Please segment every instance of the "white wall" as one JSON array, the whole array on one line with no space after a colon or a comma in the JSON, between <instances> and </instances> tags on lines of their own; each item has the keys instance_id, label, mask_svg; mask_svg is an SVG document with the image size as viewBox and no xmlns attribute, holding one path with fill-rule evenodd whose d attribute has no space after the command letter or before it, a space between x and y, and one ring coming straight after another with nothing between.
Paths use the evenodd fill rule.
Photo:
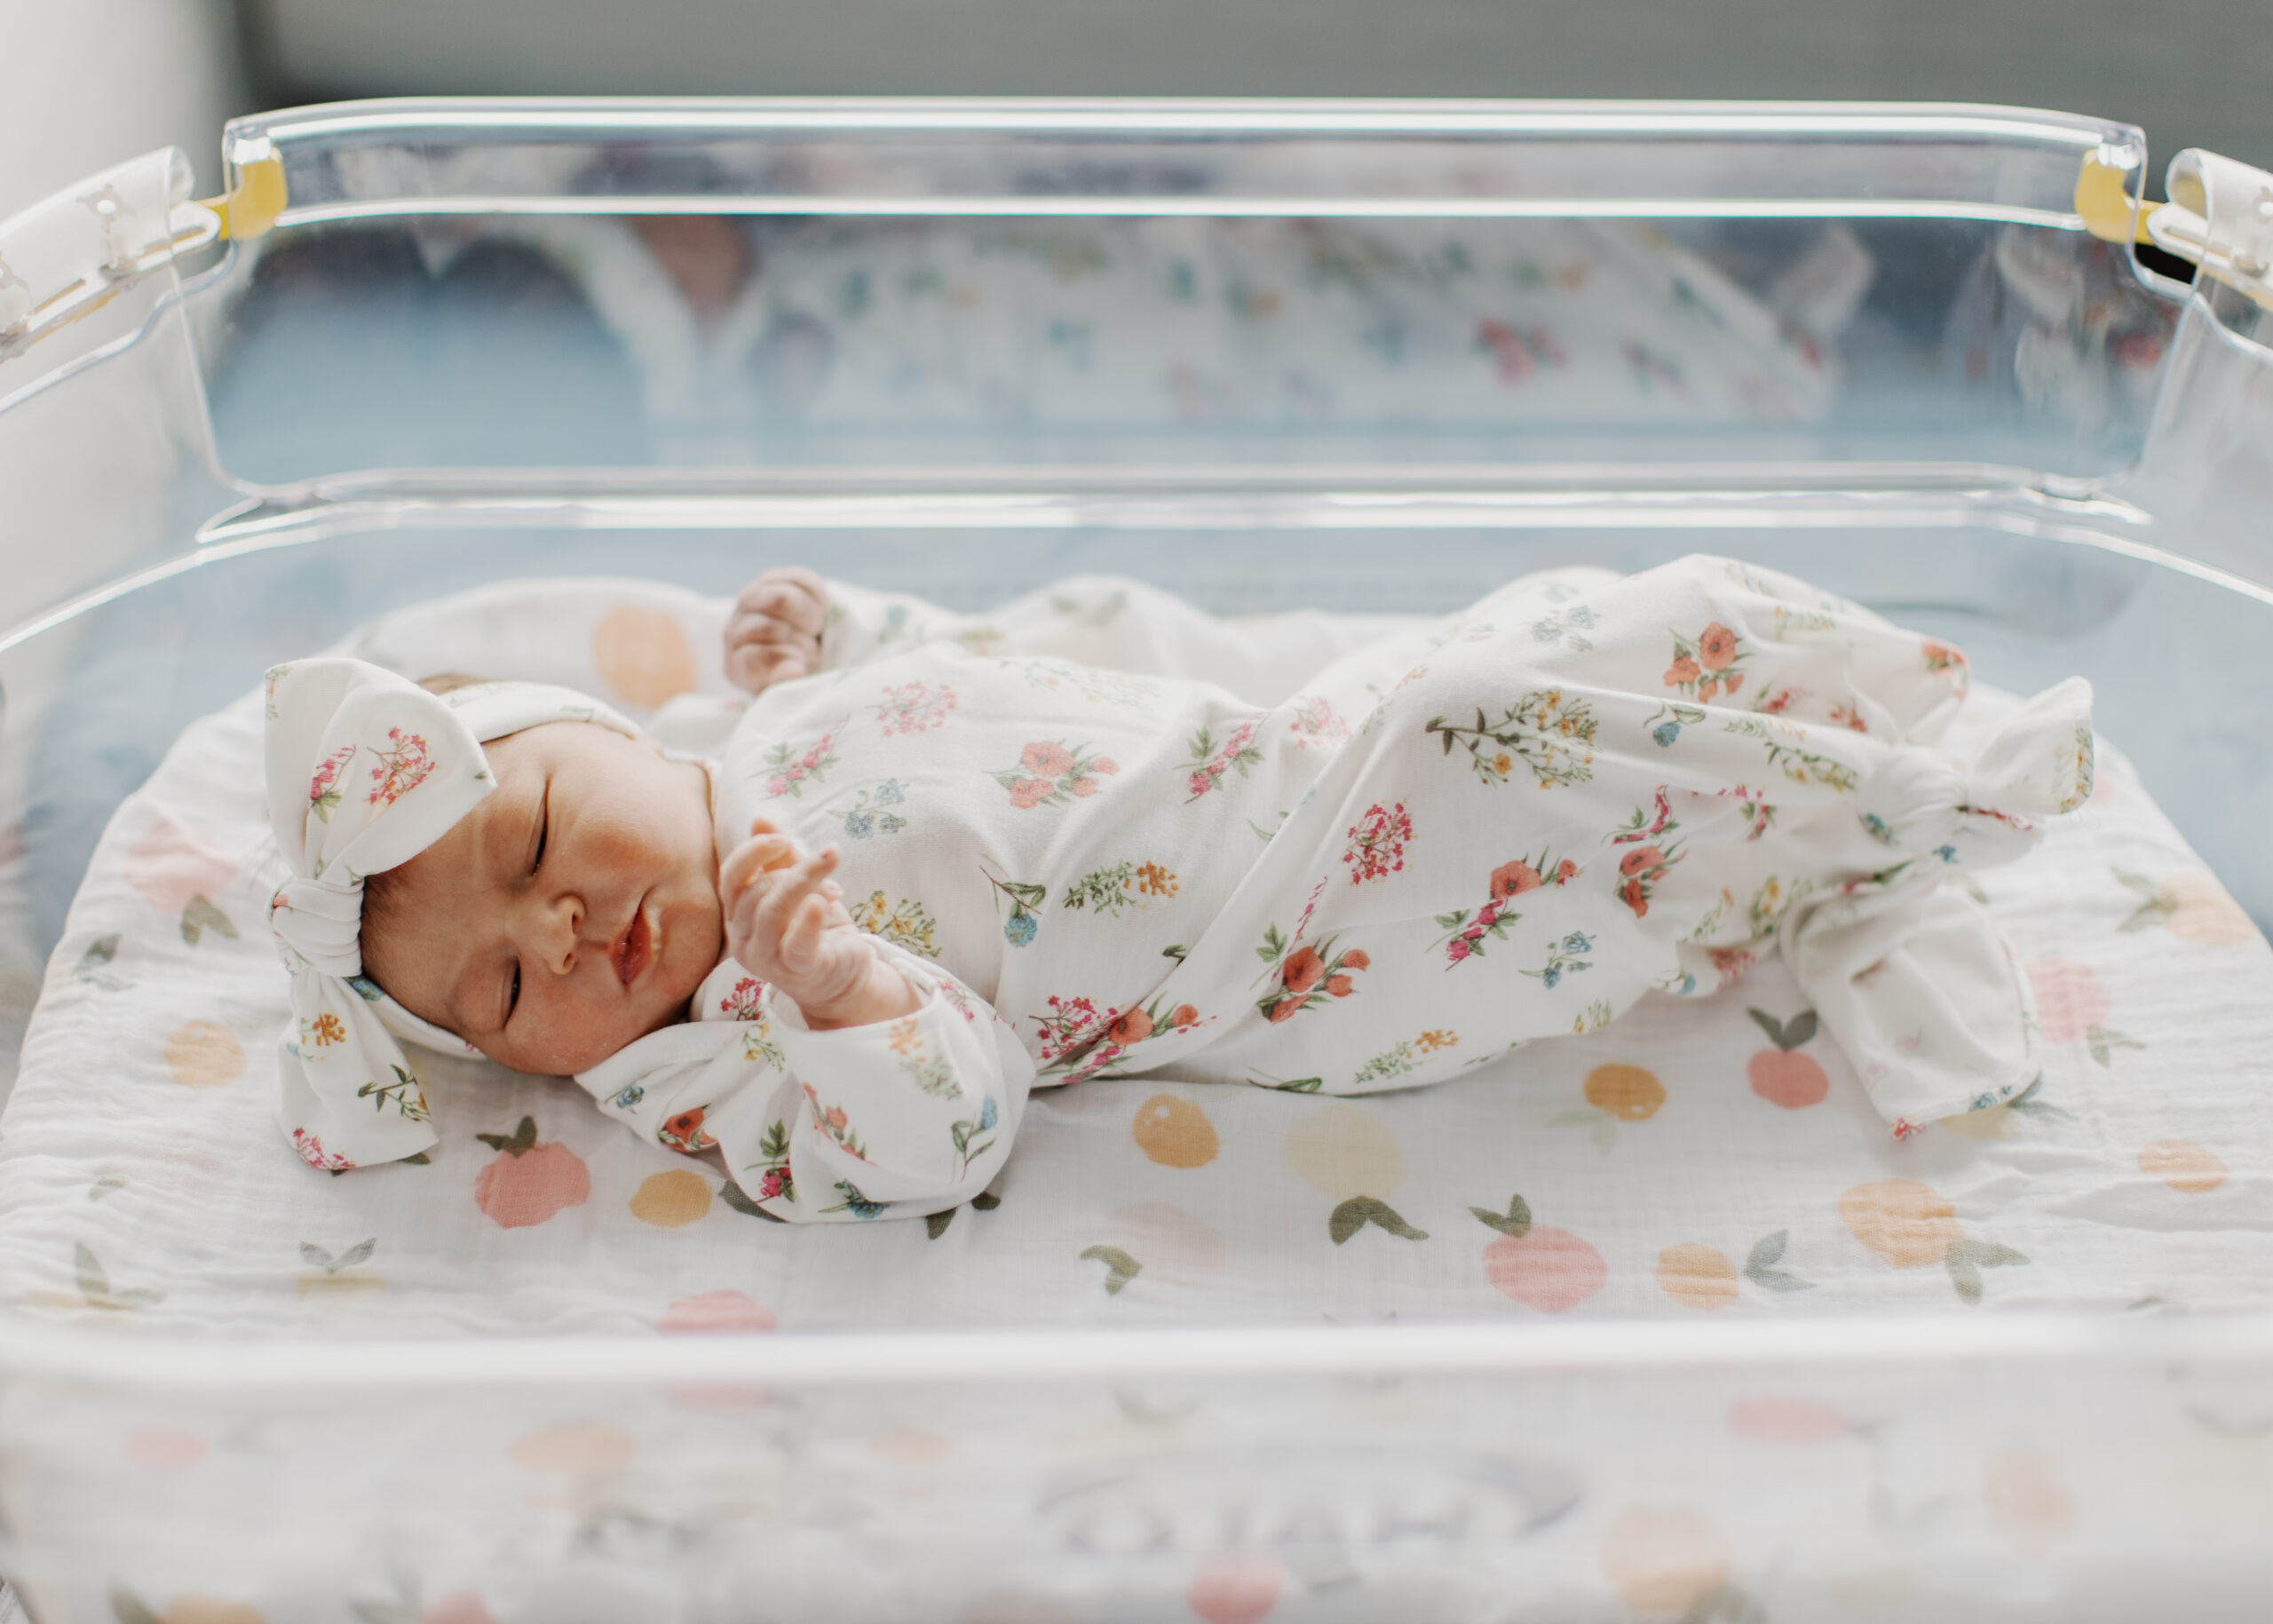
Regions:
<instances>
[{"instance_id":1,"label":"white wall","mask_svg":"<svg viewBox=\"0 0 2273 1624\"><path fill-rule=\"evenodd\" d=\"M233 4L227 0L0 0L0 220L105 166L163 145L182 146L196 167L202 194L219 190L219 128L226 117L244 109Z\"/></svg>"}]
</instances>

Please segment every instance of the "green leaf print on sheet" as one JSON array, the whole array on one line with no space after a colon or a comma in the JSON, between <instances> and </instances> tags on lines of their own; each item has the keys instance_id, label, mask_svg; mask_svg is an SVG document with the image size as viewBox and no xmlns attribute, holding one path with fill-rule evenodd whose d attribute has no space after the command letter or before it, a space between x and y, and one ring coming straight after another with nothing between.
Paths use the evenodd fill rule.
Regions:
<instances>
[{"instance_id":1,"label":"green leaf print on sheet","mask_svg":"<svg viewBox=\"0 0 2273 1624\"><path fill-rule=\"evenodd\" d=\"M1787 1293L1812 1289L1814 1283L1790 1273L1778 1267L1786 1254L1789 1231L1778 1231L1762 1239L1751 1248L1743 1270L1744 1277L1762 1287L1780 1293Z\"/></svg>"},{"instance_id":2,"label":"green leaf print on sheet","mask_svg":"<svg viewBox=\"0 0 2273 1624\"><path fill-rule=\"evenodd\" d=\"M778 742L767 754L766 764L772 770L765 783L766 798L801 798L806 786L825 784L828 771L839 763L835 749L836 740L850 719L849 715L839 718L818 740L801 751L789 741Z\"/></svg>"},{"instance_id":3,"label":"green leaf print on sheet","mask_svg":"<svg viewBox=\"0 0 2273 1624\"><path fill-rule=\"evenodd\" d=\"M1108 1295L1117 1295L1142 1271L1142 1264L1124 1250L1109 1246L1097 1245L1084 1249L1080 1256L1085 1261L1098 1261L1105 1264L1108 1272L1103 1283Z\"/></svg>"},{"instance_id":4,"label":"green leaf print on sheet","mask_svg":"<svg viewBox=\"0 0 2273 1624\"><path fill-rule=\"evenodd\" d=\"M1590 780L1598 723L1587 702L1557 688L1528 693L1508 707L1501 717L1493 721L1479 705L1472 725L1453 723L1441 716L1430 719L1422 731L1440 737L1445 756L1458 747L1467 751L1474 774L1487 786L1509 782L1517 760L1529 767L1539 787L1568 786Z\"/></svg>"},{"instance_id":5,"label":"green leaf print on sheet","mask_svg":"<svg viewBox=\"0 0 2273 1624\"><path fill-rule=\"evenodd\" d=\"M165 1293L150 1287L114 1287L102 1264L94 1252L83 1242L75 1244L75 1280L83 1301L90 1307L112 1311L126 1311L154 1305L163 1300Z\"/></svg>"},{"instance_id":6,"label":"green leaf print on sheet","mask_svg":"<svg viewBox=\"0 0 2273 1624\"><path fill-rule=\"evenodd\" d=\"M232 920L202 893L193 896L184 907L179 923L180 935L186 945L198 946L204 930L210 929L220 935L233 940L240 939L238 930Z\"/></svg>"},{"instance_id":7,"label":"green leaf print on sheet","mask_svg":"<svg viewBox=\"0 0 2273 1624\"><path fill-rule=\"evenodd\" d=\"M1428 1232L1411 1225L1396 1210L1376 1197L1360 1194L1345 1200L1334 1208L1329 1217L1328 1232L1334 1246L1342 1245L1370 1223L1392 1235L1410 1240L1428 1240Z\"/></svg>"},{"instance_id":8,"label":"green leaf print on sheet","mask_svg":"<svg viewBox=\"0 0 2273 1624\"><path fill-rule=\"evenodd\" d=\"M1102 780L1119 773L1119 764L1110 757L1090 754L1088 746L1069 747L1061 741L1035 741L1024 746L1018 768L990 771L989 774L1009 792L1012 806L1024 810L1066 805L1096 794L1102 787Z\"/></svg>"}]
</instances>

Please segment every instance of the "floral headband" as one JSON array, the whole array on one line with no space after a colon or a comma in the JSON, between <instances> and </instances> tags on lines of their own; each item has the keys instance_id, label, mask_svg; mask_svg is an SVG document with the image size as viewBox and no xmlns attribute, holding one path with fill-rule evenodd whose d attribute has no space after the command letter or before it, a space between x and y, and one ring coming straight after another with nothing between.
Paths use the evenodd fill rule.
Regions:
<instances>
[{"instance_id":1,"label":"floral headband","mask_svg":"<svg viewBox=\"0 0 2273 1624\"><path fill-rule=\"evenodd\" d=\"M614 709L568 688L524 682L475 683L438 696L382 668L350 658L319 658L279 666L267 672L265 771L271 827L290 873L273 897L268 917L290 976L295 1030L285 1034L279 1121L297 1152L314 1167L332 1171L413 1156L436 1142L423 1089L400 1044L401 1039L447 1050L463 1050L463 1041L405 1010L363 975L360 940L365 876L400 866L437 842L495 786L481 743L552 721L589 721L632 737L639 731Z\"/></svg>"}]
</instances>

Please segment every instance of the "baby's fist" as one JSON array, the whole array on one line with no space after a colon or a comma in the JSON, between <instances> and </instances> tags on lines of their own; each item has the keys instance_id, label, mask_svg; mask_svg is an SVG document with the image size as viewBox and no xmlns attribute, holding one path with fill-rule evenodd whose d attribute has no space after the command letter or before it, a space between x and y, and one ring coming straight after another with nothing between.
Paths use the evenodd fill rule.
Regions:
<instances>
[{"instance_id":1,"label":"baby's fist","mask_svg":"<svg viewBox=\"0 0 2273 1624\"><path fill-rule=\"evenodd\" d=\"M810 1026L819 1028L866 1024L909 1013L918 1002L909 983L882 960L870 939L855 927L840 901L841 891L830 877L842 860L835 848L802 853L792 841L762 820L721 866L719 885L729 956L794 1001Z\"/></svg>"},{"instance_id":2,"label":"baby's fist","mask_svg":"<svg viewBox=\"0 0 2273 1624\"><path fill-rule=\"evenodd\" d=\"M732 683L755 694L773 683L811 674L820 668L820 635L827 614L828 593L823 579L809 569L789 566L766 572L741 593L725 634L725 669Z\"/></svg>"}]
</instances>

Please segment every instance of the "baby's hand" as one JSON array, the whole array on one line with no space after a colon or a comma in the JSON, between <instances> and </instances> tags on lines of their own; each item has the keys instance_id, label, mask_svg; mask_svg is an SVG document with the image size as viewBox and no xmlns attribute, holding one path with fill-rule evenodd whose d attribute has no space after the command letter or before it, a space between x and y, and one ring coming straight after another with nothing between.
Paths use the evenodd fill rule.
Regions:
<instances>
[{"instance_id":1,"label":"baby's hand","mask_svg":"<svg viewBox=\"0 0 2273 1624\"><path fill-rule=\"evenodd\" d=\"M827 587L820 577L809 569L791 566L767 571L741 594L725 633L725 669L730 680L749 693L758 693L771 684L813 673L820 669L820 637L828 606Z\"/></svg>"},{"instance_id":2,"label":"baby's hand","mask_svg":"<svg viewBox=\"0 0 2273 1624\"><path fill-rule=\"evenodd\" d=\"M861 1025L913 1013L919 1002L913 986L882 959L870 939L855 927L841 902L841 890L830 877L842 859L835 847L803 855L788 837L761 819L752 824L752 836L733 852L721 867L719 886L729 954L735 961L793 999L809 1026L818 1029Z\"/></svg>"}]
</instances>

